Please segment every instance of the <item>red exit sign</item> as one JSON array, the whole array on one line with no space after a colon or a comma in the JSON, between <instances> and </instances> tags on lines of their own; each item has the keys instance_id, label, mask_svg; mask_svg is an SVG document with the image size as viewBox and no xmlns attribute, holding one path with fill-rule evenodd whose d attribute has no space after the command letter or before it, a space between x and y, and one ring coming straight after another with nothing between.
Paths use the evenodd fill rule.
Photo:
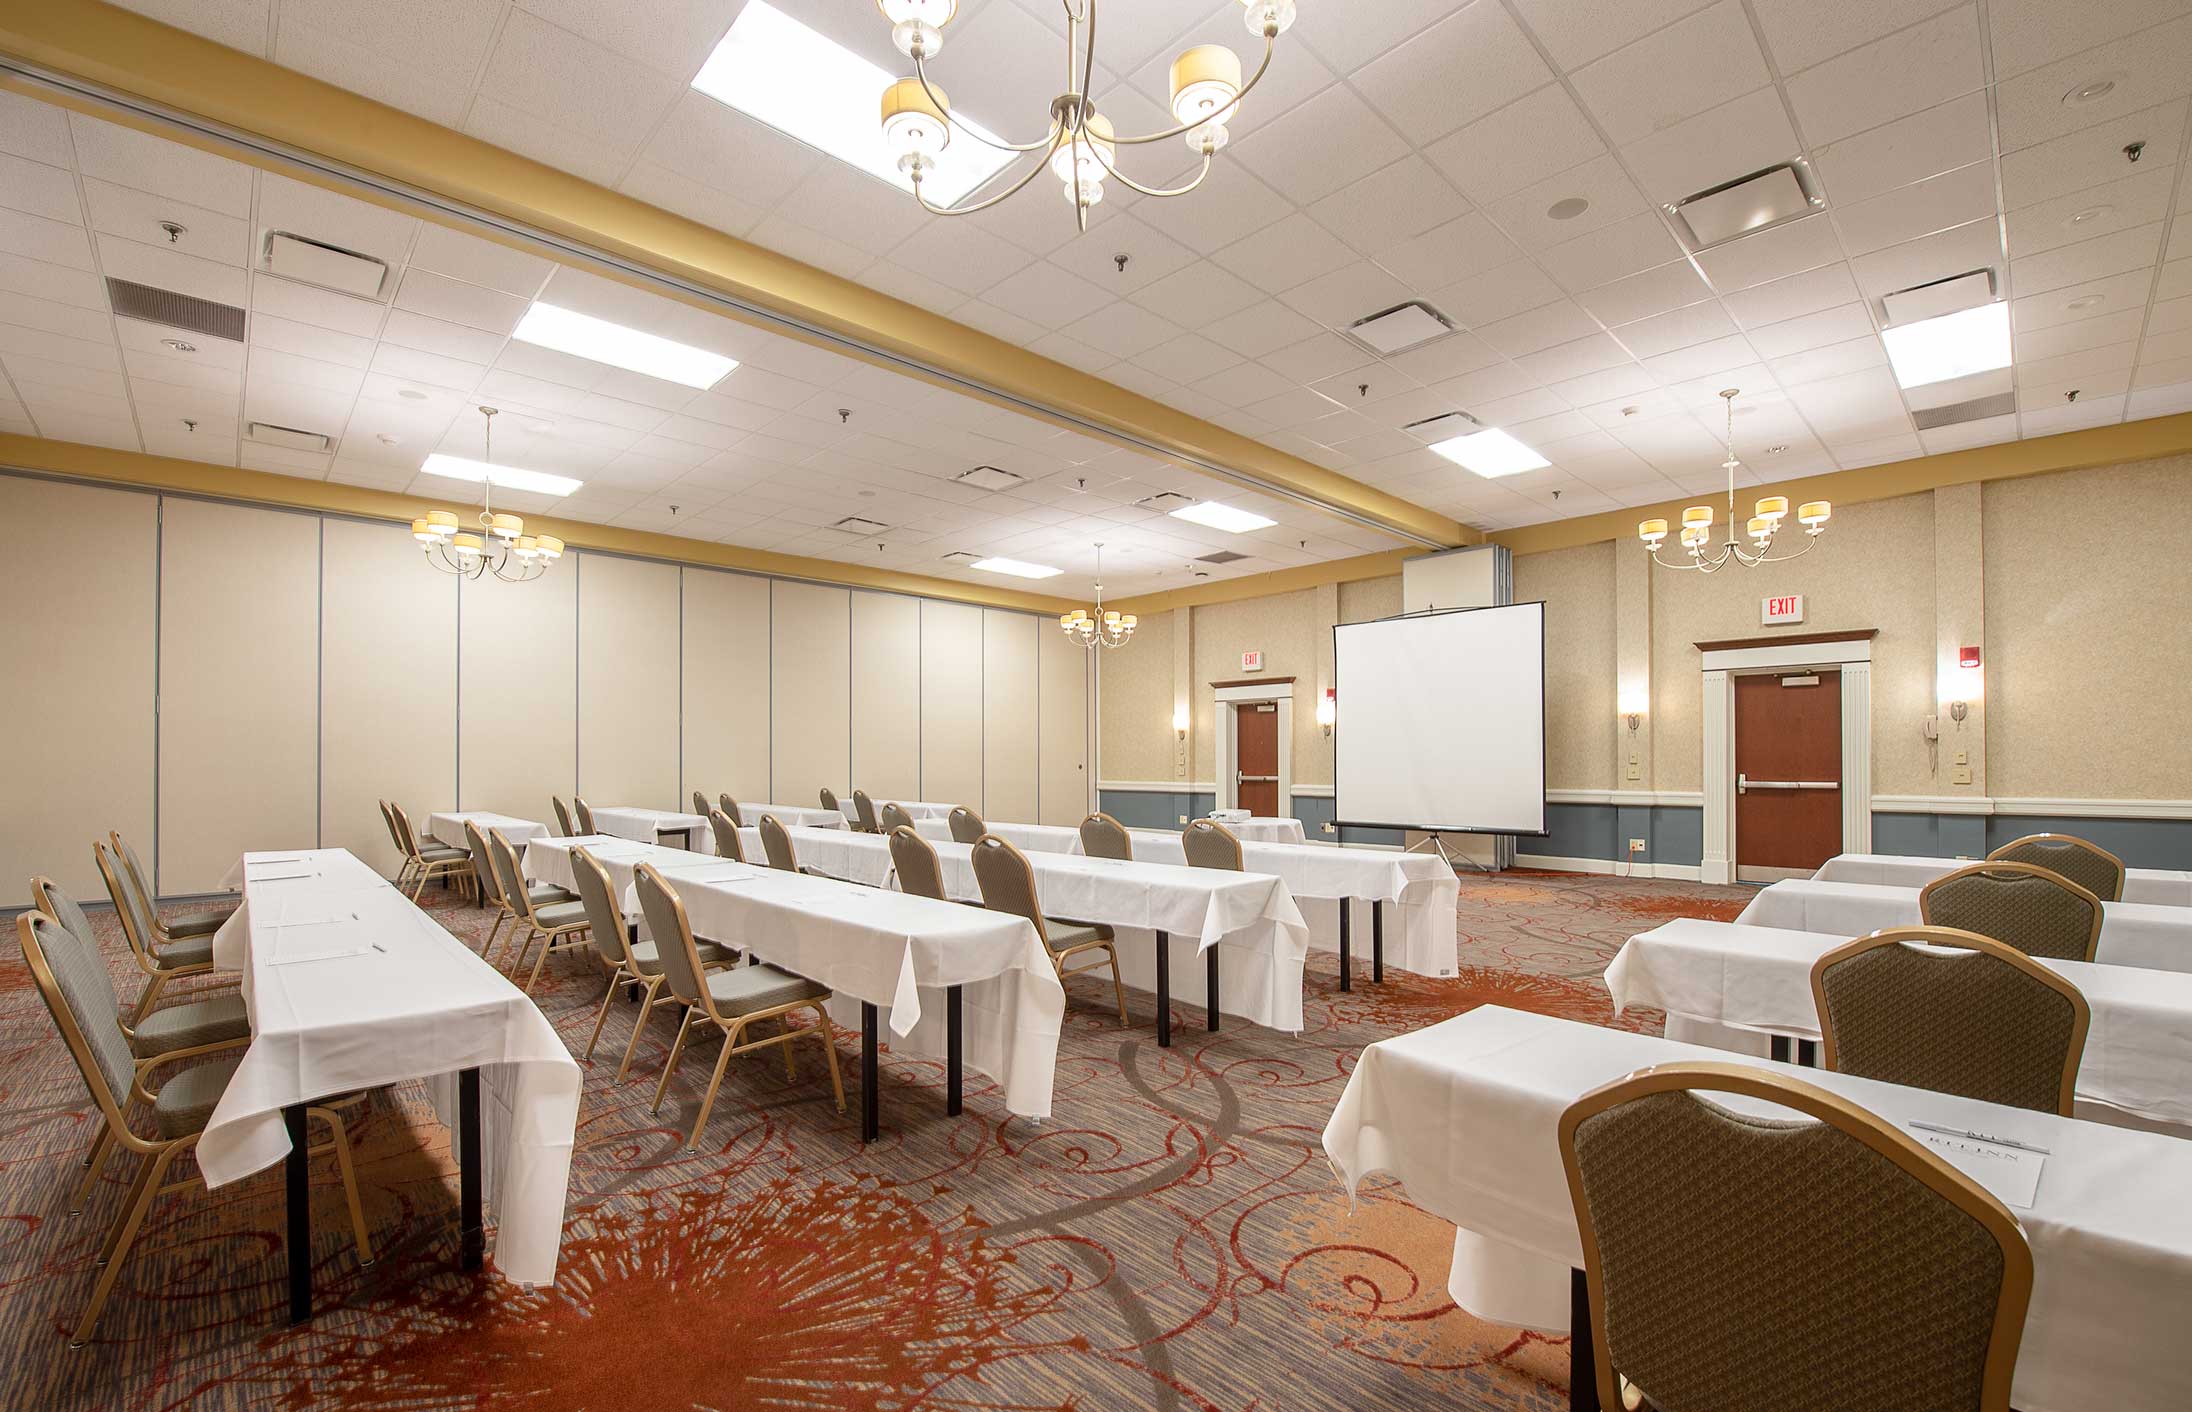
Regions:
<instances>
[{"instance_id":1,"label":"red exit sign","mask_svg":"<svg viewBox=\"0 0 2192 1412\"><path fill-rule=\"evenodd\" d=\"M1767 625L1800 623L1804 621L1804 597L1800 595L1765 597L1761 601L1761 625Z\"/></svg>"}]
</instances>

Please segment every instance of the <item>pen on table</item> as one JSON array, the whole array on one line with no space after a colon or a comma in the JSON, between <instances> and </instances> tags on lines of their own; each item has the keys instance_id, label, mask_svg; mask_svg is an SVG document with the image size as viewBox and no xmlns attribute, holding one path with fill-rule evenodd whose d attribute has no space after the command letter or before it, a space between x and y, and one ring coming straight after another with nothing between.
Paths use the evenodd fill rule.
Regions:
<instances>
[{"instance_id":1,"label":"pen on table","mask_svg":"<svg viewBox=\"0 0 2192 1412\"><path fill-rule=\"evenodd\" d=\"M1989 1143L2044 1155L2049 1155L2051 1150L2016 1140L1912 1119L1908 1126L1926 1131Z\"/></svg>"}]
</instances>

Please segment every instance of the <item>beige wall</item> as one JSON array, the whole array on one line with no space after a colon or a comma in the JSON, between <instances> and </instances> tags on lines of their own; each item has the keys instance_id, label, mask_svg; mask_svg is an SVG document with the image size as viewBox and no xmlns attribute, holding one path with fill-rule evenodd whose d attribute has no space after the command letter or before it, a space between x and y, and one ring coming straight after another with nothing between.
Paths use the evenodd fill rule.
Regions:
<instances>
[{"instance_id":1,"label":"beige wall","mask_svg":"<svg viewBox=\"0 0 2192 1412\"><path fill-rule=\"evenodd\" d=\"M512 585L489 577L461 581L459 798L462 807L536 820L551 818L550 797L574 792L577 773L577 575L567 561L538 581ZM402 800L419 828L426 827L420 809Z\"/></svg>"},{"instance_id":2,"label":"beige wall","mask_svg":"<svg viewBox=\"0 0 2192 1412\"><path fill-rule=\"evenodd\" d=\"M1039 729L1031 683L1038 683L1038 620L1030 615L996 610L983 610L983 817L1003 821L1035 819L1039 811L1037 755Z\"/></svg>"},{"instance_id":3,"label":"beige wall","mask_svg":"<svg viewBox=\"0 0 2192 1412\"><path fill-rule=\"evenodd\" d=\"M711 802L726 791L739 801L770 802L771 676L771 579L689 568L683 570L683 795L698 787Z\"/></svg>"},{"instance_id":4,"label":"beige wall","mask_svg":"<svg viewBox=\"0 0 2192 1412\"><path fill-rule=\"evenodd\" d=\"M592 802L605 804L678 798L680 778L681 642L679 568L674 565L585 553L576 557L579 622L578 790Z\"/></svg>"},{"instance_id":5,"label":"beige wall","mask_svg":"<svg viewBox=\"0 0 2192 1412\"><path fill-rule=\"evenodd\" d=\"M921 604L921 648L920 701L924 727L921 744L923 794L937 802L981 799L983 795L982 718L985 698L983 674L983 610L977 607L928 601Z\"/></svg>"},{"instance_id":6,"label":"beige wall","mask_svg":"<svg viewBox=\"0 0 2192 1412\"><path fill-rule=\"evenodd\" d=\"M1037 623L1038 640L1039 796L1037 821L1045 824L1076 825L1093 806L1087 760L1089 652L1045 619Z\"/></svg>"},{"instance_id":7,"label":"beige wall","mask_svg":"<svg viewBox=\"0 0 2192 1412\"><path fill-rule=\"evenodd\" d=\"M909 597L872 593L852 594L852 719L851 782L869 792L873 799L920 799L922 718L917 693L921 670L920 601Z\"/></svg>"},{"instance_id":8,"label":"beige wall","mask_svg":"<svg viewBox=\"0 0 2192 1412\"><path fill-rule=\"evenodd\" d=\"M1546 603L1546 770L1549 789L1606 789L1616 787L1615 737L1610 727L1609 705L1615 698L1614 570L1615 545L1602 543L1514 559L1514 601Z\"/></svg>"},{"instance_id":9,"label":"beige wall","mask_svg":"<svg viewBox=\"0 0 2192 1412\"><path fill-rule=\"evenodd\" d=\"M802 804L818 800L820 788L829 787L842 798L850 798L850 594L846 589L788 581L775 584L772 617L772 802Z\"/></svg>"},{"instance_id":10,"label":"beige wall","mask_svg":"<svg viewBox=\"0 0 2192 1412\"><path fill-rule=\"evenodd\" d=\"M1192 776L1197 781L1215 780L1216 698L1212 682L1245 680L1239 660L1245 651L1263 651L1264 667L1258 678L1296 677L1292 772L1295 785L1331 783L1331 752L1320 731L1313 727L1313 704L1320 644L1329 638L1329 624L1320 622L1314 590L1298 592L1195 609L1190 687L1193 695ZM1169 719L1169 703L1158 719Z\"/></svg>"},{"instance_id":11,"label":"beige wall","mask_svg":"<svg viewBox=\"0 0 2192 1412\"><path fill-rule=\"evenodd\" d=\"M1143 616L1131 641L1122 650L1095 649L1095 667L1100 679L1100 774L1108 780L1167 781L1174 779L1175 738L1170 726L1172 716L1175 620L1186 615L1168 612Z\"/></svg>"}]
</instances>

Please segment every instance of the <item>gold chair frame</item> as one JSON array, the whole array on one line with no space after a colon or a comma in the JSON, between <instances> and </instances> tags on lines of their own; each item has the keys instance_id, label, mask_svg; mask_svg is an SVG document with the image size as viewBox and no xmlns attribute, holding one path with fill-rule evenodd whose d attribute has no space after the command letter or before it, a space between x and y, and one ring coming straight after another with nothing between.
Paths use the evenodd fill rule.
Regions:
<instances>
[{"instance_id":1,"label":"gold chair frame","mask_svg":"<svg viewBox=\"0 0 2192 1412\"><path fill-rule=\"evenodd\" d=\"M140 970L147 976L147 982L128 1020L121 1022L126 1036L134 1037L136 1024L152 1011L170 981L212 975L216 969L210 959L202 963L178 965L166 962L153 938L140 933L137 908L132 907L123 889L134 886L106 841L94 841L95 861L106 885L128 943ZM150 899L139 895L145 915L157 916ZM233 984L233 978L223 977L222 981Z\"/></svg>"},{"instance_id":2,"label":"gold chair frame","mask_svg":"<svg viewBox=\"0 0 2192 1412\"><path fill-rule=\"evenodd\" d=\"M1976 875L2019 875L2042 878L2072 893L2088 905L2092 921L2081 956L2066 958L2090 962L2094 960L2105 917L2104 905L2098 896L2074 881L2038 865L2006 861L2000 862L1986 861L1964 867L1935 879L1920 889L1920 914L1923 925L1932 926L1930 900L1935 892L1959 880Z\"/></svg>"},{"instance_id":3,"label":"gold chair frame","mask_svg":"<svg viewBox=\"0 0 2192 1412\"><path fill-rule=\"evenodd\" d=\"M555 925L543 924L530 896L517 851L498 828L488 832L490 845L494 850L504 895L526 923L527 929L513 960L509 974L514 980L536 938L544 943L531 971L521 989L530 996L549 955L590 944L586 937L591 925L584 920ZM510 936L517 935L514 924ZM510 898L514 885L516 897Z\"/></svg>"},{"instance_id":4,"label":"gold chair frame","mask_svg":"<svg viewBox=\"0 0 2192 1412\"><path fill-rule=\"evenodd\" d=\"M590 1063L617 991L623 985L638 985L644 988L640 1009L634 1020L632 1032L616 1074L616 1083L624 1081L649 1018L658 1004L675 1001L675 997L660 994L668 976L660 969L650 973L640 966L632 948L632 929L628 924L617 927L617 946L621 959L613 963L601 958L609 973L607 987L583 1058ZM573 872L588 868L594 870L614 909L615 890L605 867L582 845L571 849ZM704 971L737 964L735 953L720 960L701 962ZM598 927L594 932L598 951Z\"/></svg>"},{"instance_id":5,"label":"gold chair frame","mask_svg":"<svg viewBox=\"0 0 2192 1412\"><path fill-rule=\"evenodd\" d=\"M1049 920L1043 913L1032 866L1018 847L995 834L986 834L973 847L971 857L985 908L1024 915L1035 927L1039 937L1052 960L1061 985L1071 976L1099 969L1107 960L1113 974L1115 994L1122 1026L1130 1024L1113 929L1105 924L1090 924L1098 934L1094 939L1060 948L1055 945L1049 932ZM987 887L983 885L980 862L986 851L1002 850L1021 871L1029 904L1028 911L996 906L989 898ZM1067 963L1072 957L1099 952L1103 955L1085 965L1069 967Z\"/></svg>"},{"instance_id":6,"label":"gold chair frame","mask_svg":"<svg viewBox=\"0 0 2192 1412\"><path fill-rule=\"evenodd\" d=\"M463 857L426 859L407 813L400 804L389 800L389 807L397 824L403 848L412 866L412 900L416 903L428 881L442 880L445 887L450 885L446 880L453 877L458 880L456 890L463 893L471 890L471 863L468 853Z\"/></svg>"},{"instance_id":7,"label":"gold chair frame","mask_svg":"<svg viewBox=\"0 0 2192 1412\"><path fill-rule=\"evenodd\" d=\"M2012 851L2028 845L2064 845L2094 856L2112 866L2114 874L2114 884L2111 894L2097 894L2104 901L2121 901L2127 874L2126 866L2119 856L2080 836L2043 832L2017 838L1991 851L1987 856L1987 861L2030 863L2026 860L2007 857ZM2064 877L2078 886L2083 884ZM2044 868L2046 864L2033 864Z\"/></svg>"}]
</instances>

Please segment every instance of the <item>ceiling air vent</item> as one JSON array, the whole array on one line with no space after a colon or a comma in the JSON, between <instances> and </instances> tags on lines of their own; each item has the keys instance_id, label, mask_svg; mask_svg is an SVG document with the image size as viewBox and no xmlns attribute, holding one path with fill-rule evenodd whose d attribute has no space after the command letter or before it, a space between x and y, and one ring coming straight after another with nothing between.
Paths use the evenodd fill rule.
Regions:
<instances>
[{"instance_id":1,"label":"ceiling air vent","mask_svg":"<svg viewBox=\"0 0 2192 1412\"><path fill-rule=\"evenodd\" d=\"M1882 307L1890 326L1905 325L1991 303L1996 298L1992 268L1982 268L1890 293L1882 296Z\"/></svg>"},{"instance_id":2,"label":"ceiling air vent","mask_svg":"<svg viewBox=\"0 0 2192 1412\"><path fill-rule=\"evenodd\" d=\"M1701 250L1801 218L1825 205L1807 165L1800 160L1770 167L1687 197L1665 207L1693 250Z\"/></svg>"},{"instance_id":3,"label":"ceiling air vent","mask_svg":"<svg viewBox=\"0 0 2192 1412\"><path fill-rule=\"evenodd\" d=\"M1199 556L1196 562L1218 565L1227 564L1244 560L1251 556L1230 550L1222 550L1207 555Z\"/></svg>"},{"instance_id":4,"label":"ceiling air vent","mask_svg":"<svg viewBox=\"0 0 2192 1412\"><path fill-rule=\"evenodd\" d=\"M2011 414L2018 410L2014 391L1999 394L1965 401L1935 408L1914 410L1911 415L1918 430L1923 431Z\"/></svg>"},{"instance_id":5,"label":"ceiling air vent","mask_svg":"<svg viewBox=\"0 0 2192 1412\"><path fill-rule=\"evenodd\" d=\"M958 564L970 564L984 556L968 551L955 551L942 556L943 562Z\"/></svg>"},{"instance_id":6,"label":"ceiling air vent","mask_svg":"<svg viewBox=\"0 0 2192 1412\"><path fill-rule=\"evenodd\" d=\"M246 439L268 445L301 452L324 453L332 450L333 442L330 436L289 427L253 421L246 425Z\"/></svg>"},{"instance_id":7,"label":"ceiling air vent","mask_svg":"<svg viewBox=\"0 0 2192 1412\"><path fill-rule=\"evenodd\" d=\"M1390 355L1421 346L1452 333L1455 327L1450 319L1421 301L1411 301L1356 321L1345 331L1358 343L1380 355Z\"/></svg>"},{"instance_id":8,"label":"ceiling air vent","mask_svg":"<svg viewBox=\"0 0 2192 1412\"><path fill-rule=\"evenodd\" d=\"M118 316L146 321L237 342L245 340L245 309L109 276L106 281L111 307Z\"/></svg>"},{"instance_id":9,"label":"ceiling air vent","mask_svg":"<svg viewBox=\"0 0 2192 1412\"><path fill-rule=\"evenodd\" d=\"M264 265L269 272L289 279L359 297L377 298L387 279L390 267L380 259L285 231L269 231L265 240Z\"/></svg>"},{"instance_id":10,"label":"ceiling air vent","mask_svg":"<svg viewBox=\"0 0 2192 1412\"><path fill-rule=\"evenodd\" d=\"M1001 491L1024 482L1025 478L1017 474L989 465L979 465L955 477L956 482L974 488L986 491Z\"/></svg>"},{"instance_id":11,"label":"ceiling air vent","mask_svg":"<svg viewBox=\"0 0 2192 1412\"><path fill-rule=\"evenodd\" d=\"M1474 433L1484 428L1467 413L1451 412L1404 425L1403 431L1429 445Z\"/></svg>"},{"instance_id":12,"label":"ceiling air vent","mask_svg":"<svg viewBox=\"0 0 2192 1412\"><path fill-rule=\"evenodd\" d=\"M858 516L848 516L833 524L830 528L839 531L859 535L868 535L888 529L888 525Z\"/></svg>"},{"instance_id":13,"label":"ceiling air vent","mask_svg":"<svg viewBox=\"0 0 2192 1412\"><path fill-rule=\"evenodd\" d=\"M1162 492L1134 502L1136 507L1167 514L1194 502L1191 497L1175 492Z\"/></svg>"}]
</instances>

